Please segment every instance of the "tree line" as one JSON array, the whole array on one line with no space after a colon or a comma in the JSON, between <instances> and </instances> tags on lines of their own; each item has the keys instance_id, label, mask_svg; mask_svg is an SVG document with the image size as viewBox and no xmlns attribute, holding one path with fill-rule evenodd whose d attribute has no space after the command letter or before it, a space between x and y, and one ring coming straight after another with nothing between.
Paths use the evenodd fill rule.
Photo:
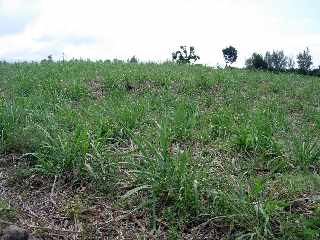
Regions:
<instances>
[{"instance_id":1,"label":"tree line","mask_svg":"<svg viewBox=\"0 0 320 240\"><path fill-rule=\"evenodd\" d=\"M264 55L259 53L253 53L251 57L246 60L245 65L245 69L256 70L266 70L276 72L290 72L303 74L310 75L320 76L320 67L312 69L311 68L313 64L312 59L309 48L307 48L298 54L296 57L296 61L291 57L286 56L283 50L278 51L274 50L271 52L267 51ZM195 53L195 47L180 46L180 50L172 53L172 60L177 63L182 64L195 62L201 58ZM236 48L232 46L230 46L223 49L222 52L224 59L226 63L226 67L231 67L231 65L237 61L238 56L238 52ZM297 62L297 68L295 67Z\"/></svg>"},{"instance_id":2,"label":"tree line","mask_svg":"<svg viewBox=\"0 0 320 240\"><path fill-rule=\"evenodd\" d=\"M252 69L267 70L277 72L290 72L309 75L313 75L320 76L320 66L312 69L313 62L312 61L312 57L308 48L305 49L296 56L296 61L291 57L286 56L283 51L275 51L271 52L267 51L264 56L258 53L253 53L251 57L245 61L245 66L248 69ZM295 66L297 62L297 67Z\"/></svg>"}]
</instances>

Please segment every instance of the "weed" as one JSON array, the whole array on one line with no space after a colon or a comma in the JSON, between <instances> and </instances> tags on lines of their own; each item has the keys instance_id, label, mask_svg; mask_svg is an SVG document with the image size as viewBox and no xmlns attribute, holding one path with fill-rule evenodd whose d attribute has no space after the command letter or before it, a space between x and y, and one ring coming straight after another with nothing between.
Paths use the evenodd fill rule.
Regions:
<instances>
[{"instance_id":1,"label":"weed","mask_svg":"<svg viewBox=\"0 0 320 240\"><path fill-rule=\"evenodd\" d=\"M297 166L303 169L307 169L312 166L316 166L319 163L320 159L320 150L319 141L316 137L315 139L309 137L305 137L302 139L297 137L293 139L293 149L292 149L294 157L294 161L296 165Z\"/></svg>"}]
</instances>

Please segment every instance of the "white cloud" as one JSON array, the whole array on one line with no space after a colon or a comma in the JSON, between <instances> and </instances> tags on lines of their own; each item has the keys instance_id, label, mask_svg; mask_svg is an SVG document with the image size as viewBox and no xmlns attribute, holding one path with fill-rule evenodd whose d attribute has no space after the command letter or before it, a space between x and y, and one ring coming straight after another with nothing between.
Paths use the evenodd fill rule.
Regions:
<instances>
[{"instance_id":1,"label":"white cloud","mask_svg":"<svg viewBox=\"0 0 320 240\"><path fill-rule=\"evenodd\" d=\"M306 34L303 27L312 21L306 17L294 27L288 27L288 20L284 14L280 14L273 11L273 4L278 2L274 0L227 0L223 1L213 0L106 0L54 0L34 0L33 10L38 8L37 14L32 18L32 22L25 27L24 31L13 35L0 37L0 56L25 59L40 59L51 53L59 55L63 52L70 58L74 57L93 58L119 58L126 59L133 55L143 60L165 60L171 56L171 52L183 44L194 46L201 57L201 62L213 65L219 62L223 64L221 49L229 45L234 45L239 51L239 66L243 64L245 59L255 51L261 52L274 49L284 49L288 54L293 56L308 45L315 56L320 56L320 48L319 43L320 33ZM5 6L6 14L13 14L18 9L30 9L29 2L20 0L0 0L1 6ZM320 59L315 59L315 63L320 63Z\"/></svg>"},{"instance_id":2,"label":"white cloud","mask_svg":"<svg viewBox=\"0 0 320 240\"><path fill-rule=\"evenodd\" d=\"M18 0L0 0L0 36L18 33L24 30L24 29L32 20L36 13L38 9L36 0L29 0L27 5L26 1Z\"/></svg>"}]
</instances>

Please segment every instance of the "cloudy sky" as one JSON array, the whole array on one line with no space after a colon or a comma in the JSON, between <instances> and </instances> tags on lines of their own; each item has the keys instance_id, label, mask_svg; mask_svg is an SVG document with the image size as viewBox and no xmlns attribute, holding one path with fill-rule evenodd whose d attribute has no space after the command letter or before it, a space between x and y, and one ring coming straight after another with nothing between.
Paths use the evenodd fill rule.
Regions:
<instances>
[{"instance_id":1,"label":"cloudy sky","mask_svg":"<svg viewBox=\"0 0 320 240\"><path fill-rule=\"evenodd\" d=\"M320 62L320 0L314 0L144 0L0 0L0 59L15 60L39 60L51 54L55 60L62 59L62 52L68 58L111 59L115 58L126 59L134 55L145 61L162 61L170 58L172 52L182 45L193 45L201 58L201 63L213 65L219 64L223 65L221 49L227 46L232 45L238 49L239 55L238 66L242 66L245 60L255 51L263 53L268 50L283 49L287 55L294 56L308 46L311 51L316 67Z\"/></svg>"}]
</instances>

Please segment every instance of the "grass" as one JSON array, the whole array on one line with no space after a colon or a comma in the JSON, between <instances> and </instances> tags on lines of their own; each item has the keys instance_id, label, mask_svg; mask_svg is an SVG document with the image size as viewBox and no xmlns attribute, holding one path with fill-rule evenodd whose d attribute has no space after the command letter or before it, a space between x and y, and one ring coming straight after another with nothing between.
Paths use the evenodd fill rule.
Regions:
<instances>
[{"instance_id":1,"label":"grass","mask_svg":"<svg viewBox=\"0 0 320 240\"><path fill-rule=\"evenodd\" d=\"M64 176L73 182L91 185L97 192L111 197L113 202L133 211L147 210L151 219L148 228L156 233L167 230L169 238L178 239L190 229L199 227L206 223L212 224L221 235L229 239L318 239L320 235L320 204L316 199L296 210L290 206L298 198L318 199L320 182L319 101L320 78L290 74L278 74L231 69L217 70L210 67L168 64L133 64L81 61L71 61L62 63L32 63L0 64L0 150L3 155L11 153L24 154L32 157L31 174L51 176Z\"/></svg>"},{"instance_id":2,"label":"grass","mask_svg":"<svg viewBox=\"0 0 320 240\"><path fill-rule=\"evenodd\" d=\"M7 221L11 221L15 219L15 210L9 206L9 204L0 198L0 220L3 219L1 220ZM0 223L1 225L1 221Z\"/></svg>"}]
</instances>

